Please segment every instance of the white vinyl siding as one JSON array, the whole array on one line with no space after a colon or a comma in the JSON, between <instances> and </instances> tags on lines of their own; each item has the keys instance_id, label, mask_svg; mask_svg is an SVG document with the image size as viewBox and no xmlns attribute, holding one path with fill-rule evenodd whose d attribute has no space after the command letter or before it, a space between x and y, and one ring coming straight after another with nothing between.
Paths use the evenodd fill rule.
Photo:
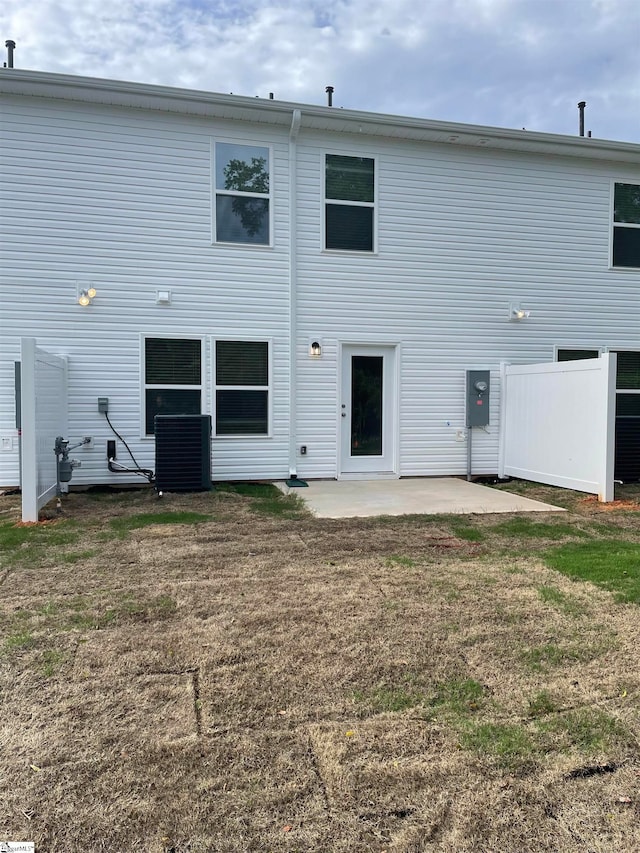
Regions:
<instances>
[{"instance_id":1,"label":"white vinyl siding","mask_svg":"<svg viewBox=\"0 0 640 853\"><path fill-rule=\"evenodd\" d=\"M470 368L491 370L490 425L473 433L474 474L497 472L500 362L528 363L554 360L557 347L640 351L640 272L632 268L610 268L613 183L640 185L640 165L526 151L526 134L513 141L513 149L406 140L401 126L388 126L388 136L371 136L349 121L336 133L302 126L297 143L296 191L289 196L289 127L256 120L248 108L233 122L231 108L222 104L219 117L51 98L6 96L3 100L1 202L6 214L0 234L3 268L0 350L0 434L16 437L13 373L21 335L35 337L39 347L67 357L69 376L69 439L92 435L95 447L76 451L83 465L74 472L74 484L125 481L107 470L106 441L113 437L96 404L99 396L109 397L109 416L144 468L154 466L154 441L139 437L144 395L140 377L141 337L204 338L201 412L215 414L214 339L270 341L269 435L215 437L212 444L213 479L279 479L289 474L290 398L297 405L296 446L307 445L307 454L297 456L297 475L308 478L336 476L340 411L340 344L398 345L399 469L403 476L465 474L467 446L456 437L464 429L465 371ZM215 178L212 172L212 139L269 149L270 246L212 242ZM324 251L325 154L375 159L374 252ZM17 483L18 439L0 455L0 486ZM77 304L77 281L92 281L98 293L86 309ZM297 384L289 388L291 311L294 315ZM514 301L532 312L527 321L508 323L508 307ZM309 341L322 340L322 358L309 357ZM171 290L171 304L157 305L156 290ZM288 232L293 197L298 222L294 236Z\"/></svg>"},{"instance_id":2,"label":"white vinyl siding","mask_svg":"<svg viewBox=\"0 0 640 853\"><path fill-rule=\"evenodd\" d=\"M556 345L605 349L615 341L640 340L639 280L627 271L608 271L611 164L549 156L390 139L377 143L378 254L318 252L313 228L320 214L317 193L324 200L317 164L327 150L335 150L327 133L299 145L298 348L297 443L307 445L307 454L298 460L298 476L335 476L340 398L338 352L339 342L381 344L402 341L400 377L400 474L406 476L465 474L467 444L456 437L465 427L465 370L491 370L490 424L487 430L475 430L473 446L474 473L496 474L499 432L500 362L523 363L553 361ZM516 324L508 322L508 307L513 301L532 311L529 320ZM305 343L317 337L323 340L323 359L309 359ZM363 140L356 138L342 153L362 154ZM640 168L628 168L628 174L640 176Z\"/></svg>"},{"instance_id":3,"label":"white vinyl siding","mask_svg":"<svg viewBox=\"0 0 640 853\"><path fill-rule=\"evenodd\" d=\"M109 417L143 467L154 468L154 441L144 437L144 395L141 380L141 337L207 337L216 335L273 340L270 441L254 436L212 442L213 479L271 479L288 475L289 371L288 228L288 130L243 126L240 134L234 122L145 110L33 98L5 98L3 104L0 197L5 215L0 235L3 264L0 303L0 434L13 436L12 452L0 452L0 485L18 483L18 441L15 428L14 363L20 359L20 335L35 337L40 348L69 357L69 437L93 435L94 448L80 448L76 454L83 464L74 473L73 484L127 481L125 476L112 474L107 470L106 441L114 437L97 407L97 396L109 396ZM271 149L271 181L281 189L272 195L274 247L211 244L211 135ZM203 346L204 383L201 412L214 413L211 346ZM93 281L98 294L87 309L77 305L77 281ZM172 304L157 305L156 290L171 290Z\"/></svg>"}]
</instances>

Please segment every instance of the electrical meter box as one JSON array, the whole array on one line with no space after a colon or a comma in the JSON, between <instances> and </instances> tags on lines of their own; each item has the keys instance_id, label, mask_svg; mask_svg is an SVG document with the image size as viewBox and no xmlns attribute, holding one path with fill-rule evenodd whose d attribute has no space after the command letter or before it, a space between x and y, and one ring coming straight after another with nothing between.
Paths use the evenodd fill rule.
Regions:
<instances>
[{"instance_id":1,"label":"electrical meter box","mask_svg":"<svg viewBox=\"0 0 640 853\"><path fill-rule=\"evenodd\" d=\"M468 370L466 375L467 379L466 387L467 401L466 409L467 413L467 427L480 427L487 426L489 422L490 388L490 372L487 370Z\"/></svg>"}]
</instances>

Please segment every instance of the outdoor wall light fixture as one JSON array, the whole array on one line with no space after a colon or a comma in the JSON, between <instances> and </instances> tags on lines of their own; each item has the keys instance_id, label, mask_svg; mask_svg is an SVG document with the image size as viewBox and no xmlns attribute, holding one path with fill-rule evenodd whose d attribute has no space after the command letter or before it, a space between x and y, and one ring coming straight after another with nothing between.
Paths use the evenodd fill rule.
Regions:
<instances>
[{"instance_id":1,"label":"outdoor wall light fixture","mask_svg":"<svg viewBox=\"0 0 640 853\"><path fill-rule=\"evenodd\" d=\"M77 299L78 304L82 306L87 306L91 304L94 298L97 294L96 290L93 286L85 287L78 286Z\"/></svg>"},{"instance_id":2,"label":"outdoor wall light fixture","mask_svg":"<svg viewBox=\"0 0 640 853\"><path fill-rule=\"evenodd\" d=\"M309 349L309 353L310 357L315 358L320 358L322 355L322 347L320 341L315 340L310 343Z\"/></svg>"},{"instance_id":3,"label":"outdoor wall light fixture","mask_svg":"<svg viewBox=\"0 0 640 853\"><path fill-rule=\"evenodd\" d=\"M512 303L509 309L509 321L520 321L529 318L531 313L529 310L526 310L516 304Z\"/></svg>"}]
</instances>

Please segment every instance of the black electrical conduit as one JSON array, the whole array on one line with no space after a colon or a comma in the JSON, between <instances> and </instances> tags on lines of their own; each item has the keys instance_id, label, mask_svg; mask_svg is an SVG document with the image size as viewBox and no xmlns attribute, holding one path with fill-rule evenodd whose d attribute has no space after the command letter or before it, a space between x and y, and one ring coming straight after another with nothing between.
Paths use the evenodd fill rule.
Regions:
<instances>
[{"instance_id":1,"label":"black electrical conduit","mask_svg":"<svg viewBox=\"0 0 640 853\"><path fill-rule=\"evenodd\" d=\"M141 468L124 438L119 434L112 424L106 412L103 412L107 422L112 431L116 436L124 445L137 468L128 468L114 461L114 458L108 458L108 469L113 473L119 474L122 473L133 473L143 477L150 483L154 483L155 477L153 470Z\"/></svg>"}]
</instances>

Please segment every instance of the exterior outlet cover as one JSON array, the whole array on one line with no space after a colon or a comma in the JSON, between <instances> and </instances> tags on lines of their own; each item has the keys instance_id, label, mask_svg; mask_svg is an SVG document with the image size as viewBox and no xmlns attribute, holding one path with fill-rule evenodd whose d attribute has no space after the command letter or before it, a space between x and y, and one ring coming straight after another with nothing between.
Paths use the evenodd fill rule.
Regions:
<instances>
[{"instance_id":1,"label":"exterior outlet cover","mask_svg":"<svg viewBox=\"0 0 640 853\"><path fill-rule=\"evenodd\" d=\"M13 450L13 439L10 435L9 437L2 437L1 442L1 450L5 452Z\"/></svg>"}]
</instances>

